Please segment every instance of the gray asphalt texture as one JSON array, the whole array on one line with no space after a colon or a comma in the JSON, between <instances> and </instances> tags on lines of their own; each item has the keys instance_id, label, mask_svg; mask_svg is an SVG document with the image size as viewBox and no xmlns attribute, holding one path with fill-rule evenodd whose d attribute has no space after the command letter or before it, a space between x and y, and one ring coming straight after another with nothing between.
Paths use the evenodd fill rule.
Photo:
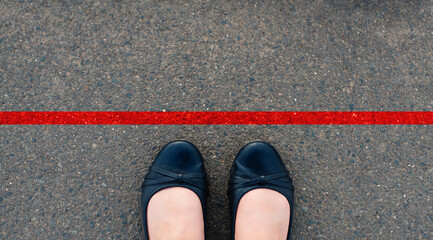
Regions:
<instances>
[{"instance_id":1,"label":"gray asphalt texture","mask_svg":"<svg viewBox=\"0 0 433 240\"><path fill-rule=\"evenodd\" d=\"M0 1L0 111L173 111L177 110L200 111L308 111L433 111L433 1L427 1L273 1L69 1L6 1ZM210 239L229 239L229 217L226 191L229 169L238 150L252 140L268 141L279 151L292 175L296 191L296 202L292 236L296 239L433 239L433 126L218 126L109 126L0 126L0 239L142 239L140 212L140 185L151 162L163 145L177 139L189 140L199 148L205 158L210 184L207 226Z\"/></svg>"}]
</instances>

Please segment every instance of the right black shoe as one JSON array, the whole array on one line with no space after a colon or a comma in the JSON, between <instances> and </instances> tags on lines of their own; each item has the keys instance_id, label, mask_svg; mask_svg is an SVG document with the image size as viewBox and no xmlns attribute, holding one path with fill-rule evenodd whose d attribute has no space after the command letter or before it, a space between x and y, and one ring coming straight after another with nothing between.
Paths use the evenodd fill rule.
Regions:
<instances>
[{"instance_id":1,"label":"right black shoe","mask_svg":"<svg viewBox=\"0 0 433 240\"><path fill-rule=\"evenodd\" d=\"M252 142L246 145L238 152L231 169L228 189L227 194L229 198L229 204L231 223L231 239L234 239L235 233L236 214L239 203L242 197L249 191L260 188L265 188L274 190L286 197L290 205L290 220L287 239L290 239L294 201L294 188L290 175L277 151L268 143L256 141L258 142Z\"/></svg>"},{"instance_id":2,"label":"right black shoe","mask_svg":"<svg viewBox=\"0 0 433 240\"><path fill-rule=\"evenodd\" d=\"M202 206L203 214L203 220L206 221L206 203L208 195L208 188L207 179L202 156L196 147L192 143L185 141L175 141L169 143L160 151L150 167L149 171L146 175L142 187L141 205L143 229L146 240L149 240L147 225L147 206L152 196L160 190L171 187L183 187L192 190L199 198Z\"/></svg>"}]
</instances>

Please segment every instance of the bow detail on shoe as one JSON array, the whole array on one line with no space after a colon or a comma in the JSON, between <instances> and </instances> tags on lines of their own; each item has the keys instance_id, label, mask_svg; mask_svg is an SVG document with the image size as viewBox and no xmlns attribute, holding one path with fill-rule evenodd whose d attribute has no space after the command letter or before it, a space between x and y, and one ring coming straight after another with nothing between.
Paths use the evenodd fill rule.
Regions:
<instances>
[{"instance_id":1,"label":"bow detail on shoe","mask_svg":"<svg viewBox=\"0 0 433 240\"><path fill-rule=\"evenodd\" d=\"M187 183L203 190L208 193L207 186L203 183L206 182L206 172L190 173L181 173L175 172L165 169L153 166L149 169L149 173L146 176L144 181L142 187L154 185L171 182Z\"/></svg>"},{"instance_id":2,"label":"bow detail on shoe","mask_svg":"<svg viewBox=\"0 0 433 240\"><path fill-rule=\"evenodd\" d=\"M292 189L293 187L292 182L287 171L285 172L280 172L272 174L264 175L255 175L243 173L232 173L231 177L229 180L229 186L228 193L239 188L247 187L259 184L262 185L272 185Z\"/></svg>"}]
</instances>

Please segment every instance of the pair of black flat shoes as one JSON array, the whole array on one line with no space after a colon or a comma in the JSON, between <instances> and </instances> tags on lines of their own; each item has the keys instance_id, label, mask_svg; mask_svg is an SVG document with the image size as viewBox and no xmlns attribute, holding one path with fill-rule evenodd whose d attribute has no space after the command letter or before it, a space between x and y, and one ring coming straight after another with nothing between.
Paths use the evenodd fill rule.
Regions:
<instances>
[{"instance_id":1,"label":"pair of black flat shoes","mask_svg":"<svg viewBox=\"0 0 433 240\"><path fill-rule=\"evenodd\" d=\"M238 205L242 196L253 189L262 188L272 189L280 193L287 198L291 208L290 215L290 221L287 239L290 238L294 201L294 187L288 172L277 151L270 144L263 142L253 142L244 146L237 155L231 169L228 189L227 194L229 198L229 202L231 222L231 238L234 239L234 234L236 215ZM201 154L194 145L186 141L175 141L166 145L158 154L145 177L142 187L143 189L141 203L142 216L145 239L149 239L147 225L147 206L152 196L157 192L163 189L171 187L184 187L193 191L199 198L203 207L203 219L206 220L206 213L205 208L208 195L208 188L206 174Z\"/></svg>"}]
</instances>

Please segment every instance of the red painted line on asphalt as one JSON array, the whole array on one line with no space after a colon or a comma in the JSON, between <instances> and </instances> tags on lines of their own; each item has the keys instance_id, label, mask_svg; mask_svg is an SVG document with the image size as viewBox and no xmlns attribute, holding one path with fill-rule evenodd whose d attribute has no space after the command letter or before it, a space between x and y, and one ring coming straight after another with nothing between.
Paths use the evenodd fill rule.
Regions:
<instances>
[{"instance_id":1,"label":"red painted line on asphalt","mask_svg":"<svg viewBox=\"0 0 433 240\"><path fill-rule=\"evenodd\" d=\"M168 112L157 112L153 111L145 112L132 112L122 111L118 112L112 111L91 111L87 112L79 111L55 112L7 111L2 111L0 114L0 125L126 125L233 125L404 125L408 124L415 125L429 125L433 124L433 111L416 112L364 111L352 112L320 111L224 111L211 112L201 111L182 112L178 111Z\"/></svg>"}]
</instances>

